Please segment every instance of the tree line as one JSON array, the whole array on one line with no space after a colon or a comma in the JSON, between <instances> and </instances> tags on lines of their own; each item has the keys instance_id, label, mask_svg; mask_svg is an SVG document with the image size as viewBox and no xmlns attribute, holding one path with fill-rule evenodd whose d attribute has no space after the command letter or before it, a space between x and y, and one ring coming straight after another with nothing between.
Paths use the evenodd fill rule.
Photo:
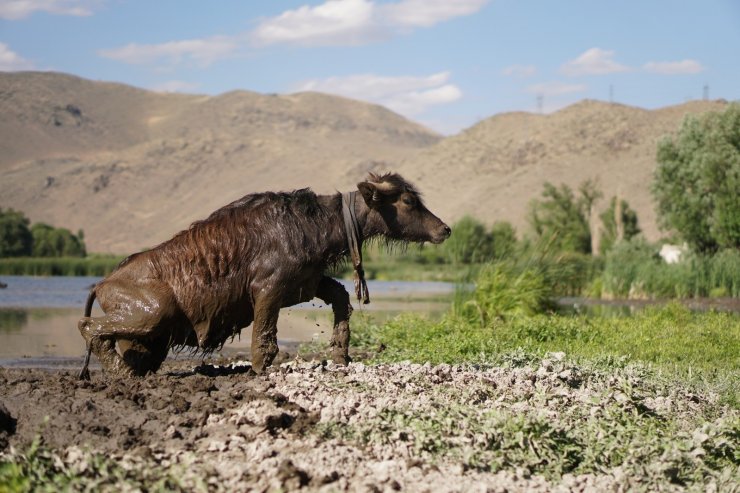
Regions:
<instances>
[{"instance_id":1,"label":"tree line","mask_svg":"<svg viewBox=\"0 0 740 493\"><path fill-rule=\"evenodd\" d=\"M30 225L29 219L21 212L11 208L5 209L0 208L0 258L19 257L85 257L87 253L84 240L84 232L80 229L76 235L66 228L57 228L41 222Z\"/></svg>"}]
</instances>

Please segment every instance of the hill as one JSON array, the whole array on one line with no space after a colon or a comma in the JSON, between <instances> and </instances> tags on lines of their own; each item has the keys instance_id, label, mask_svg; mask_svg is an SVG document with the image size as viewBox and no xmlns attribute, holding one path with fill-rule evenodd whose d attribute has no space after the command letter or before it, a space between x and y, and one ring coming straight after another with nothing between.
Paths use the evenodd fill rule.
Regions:
<instances>
[{"instance_id":1,"label":"hill","mask_svg":"<svg viewBox=\"0 0 740 493\"><path fill-rule=\"evenodd\" d=\"M44 221L73 230L84 229L90 251L126 253L157 244L217 208L248 193L266 190L288 190L310 186L320 194L351 187L372 167L392 167L401 160L438 141L440 136L379 106L322 94L263 95L239 90L214 97L156 93L118 84L95 82L63 74L29 72L0 74L0 206L21 209L34 221Z\"/></svg>"},{"instance_id":2,"label":"hill","mask_svg":"<svg viewBox=\"0 0 740 493\"><path fill-rule=\"evenodd\" d=\"M526 230L526 216L530 200L539 197L546 181L556 184L565 183L575 190L585 179L596 179L606 198L598 205L606 209L606 199L619 194L638 212L641 227L648 238L654 240L660 237L650 190L658 140L677 131L686 115L721 110L728 104L723 101L695 101L655 110L648 110L617 104L586 100L547 115L516 112L497 115L482 121L457 135L447 138L407 159L400 167L401 171L415 177L429 198L430 206L442 209L453 219L468 213L490 223L499 219L513 223L520 233Z\"/></svg>"},{"instance_id":3,"label":"hill","mask_svg":"<svg viewBox=\"0 0 740 493\"><path fill-rule=\"evenodd\" d=\"M651 240L659 236L649 187L655 165L656 144L662 136L677 131L685 115L724 109L725 101L691 102L654 111L594 101L583 101L551 114L509 113L493 116L454 136L444 138L380 106L318 93L266 95L241 90L213 96L156 93L116 83L91 81L57 72L0 73L0 206L23 210L33 221L43 221L75 231L83 228L89 251L127 253L155 245L219 207L248 193L267 190L289 190L310 186L320 194L349 189L370 170L397 170L420 186L431 209L451 223L469 213L488 223L507 219L523 234L528 202L540 194L543 182L566 183L574 188L587 179L597 179L607 198L619 192L638 212L642 228Z\"/></svg>"}]
</instances>

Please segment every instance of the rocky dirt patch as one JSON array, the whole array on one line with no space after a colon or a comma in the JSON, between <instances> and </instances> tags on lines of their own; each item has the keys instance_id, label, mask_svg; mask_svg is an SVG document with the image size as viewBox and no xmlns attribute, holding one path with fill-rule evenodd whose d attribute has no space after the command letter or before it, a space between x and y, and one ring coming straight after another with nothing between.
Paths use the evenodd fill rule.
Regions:
<instances>
[{"instance_id":1,"label":"rocky dirt patch","mask_svg":"<svg viewBox=\"0 0 740 493\"><path fill-rule=\"evenodd\" d=\"M740 412L720 406L714 397L650 378L640 368L617 368L609 372L576 366L555 353L542 361L516 360L506 367L399 364L337 366L324 362L288 361L261 377L250 374L248 363L234 362L221 366L202 366L193 371L181 362L159 374L136 380L106 379L99 374L90 382L79 382L71 373L0 369L0 399L16 422L2 460L20 462L29 455L71 478L72 490L94 483L102 489L138 488L201 491L265 491L305 489L314 491L564 491L647 489L673 490L738 488Z\"/></svg>"}]
</instances>

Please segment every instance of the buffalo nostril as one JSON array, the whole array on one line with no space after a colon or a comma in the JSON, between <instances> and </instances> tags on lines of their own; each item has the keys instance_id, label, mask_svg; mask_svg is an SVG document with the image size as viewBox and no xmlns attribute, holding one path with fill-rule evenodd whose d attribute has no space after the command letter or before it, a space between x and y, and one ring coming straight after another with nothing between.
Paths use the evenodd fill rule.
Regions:
<instances>
[{"instance_id":1,"label":"buffalo nostril","mask_svg":"<svg viewBox=\"0 0 740 493\"><path fill-rule=\"evenodd\" d=\"M449 237L450 236L452 232L450 227L446 225L444 226L444 230L445 234Z\"/></svg>"}]
</instances>

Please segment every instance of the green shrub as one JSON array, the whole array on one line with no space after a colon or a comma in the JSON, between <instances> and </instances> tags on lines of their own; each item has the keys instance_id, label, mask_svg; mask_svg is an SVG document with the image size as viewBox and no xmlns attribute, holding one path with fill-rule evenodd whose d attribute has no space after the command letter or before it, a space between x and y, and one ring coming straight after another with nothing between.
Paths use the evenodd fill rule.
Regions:
<instances>
[{"instance_id":1,"label":"green shrub","mask_svg":"<svg viewBox=\"0 0 740 493\"><path fill-rule=\"evenodd\" d=\"M550 304L551 290L541 272L531 268L518 270L509 263L496 262L486 265L480 272L475 282L475 289L470 300L466 301L460 311L469 319L477 322L482 326L488 326L493 320L515 315L530 315L542 312Z\"/></svg>"}]
</instances>

